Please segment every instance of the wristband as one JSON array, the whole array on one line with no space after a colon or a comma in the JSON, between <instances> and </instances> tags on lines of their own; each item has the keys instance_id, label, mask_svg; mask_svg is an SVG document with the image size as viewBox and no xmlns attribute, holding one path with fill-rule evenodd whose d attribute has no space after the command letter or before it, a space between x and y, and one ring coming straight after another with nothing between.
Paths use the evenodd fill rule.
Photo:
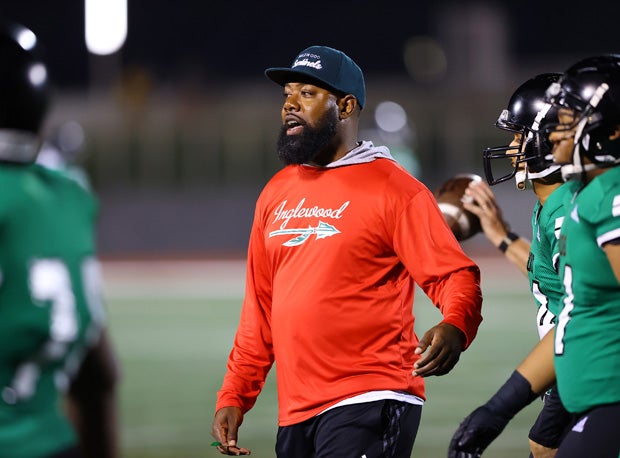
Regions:
<instances>
[{"instance_id":1,"label":"wristband","mask_svg":"<svg viewBox=\"0 0 620 458\"><path fill-rule=\"evenodd\" d=\"M506 382L485 405L494 413L508 420L514 417L518 412L531 403L535 399L539 396L531 390L530 382L515 370Z\"/></svg>"},{"instance_id":2,"label":"wristband","mask_svg":"<svg viewBox=\"0 0 620 458\"><path fill-rule=\"evenodd\" d=\"M499 245L498 244L498 249L503 253L505 253L510 245L520 237L516 234L512 232L508 232L505 237Z\"/></svg>"}]
</instances>

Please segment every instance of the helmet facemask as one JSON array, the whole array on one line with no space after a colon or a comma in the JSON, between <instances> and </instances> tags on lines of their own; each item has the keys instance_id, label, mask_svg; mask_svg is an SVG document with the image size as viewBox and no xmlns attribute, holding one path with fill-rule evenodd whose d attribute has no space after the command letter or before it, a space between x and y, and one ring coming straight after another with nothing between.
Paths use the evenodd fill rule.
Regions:
<instances>
[{"instance_id":1,"label":"helmet facemask","mask_svg":"<svg viewBox=\"0 0 620 458\"><path fill-rule=\"evenodd\" d=\"M549 114L552 105L545 104L538 113L531 127L521 126L505 121L511 114L505 109L496 122L496 127L514 134L521 134L519 144L514 146L509 145L498 147L486 148L483 153L483 163L486 179L491 186L514 178L517 189L522 190L527 189L527 181L535 179L547 184L560 182L561 178L559 172L560 166L553 163L553 157L551 153L551 145L548 140L547 129L540 130L540 126ZM497 171L500 167L502 171L498 175ZM492 164L497 164L494 168Z\"/></svg>"},{"instance_id":2,"label":"helmet facemask","mask_svg":"<svg viewBox=\"0 0 620 458\"><path fill-rule=\"evenodd\" d=\"M486 178L489 185L493 185L504 182L514 177L517 171L517 165L523 160L525 143L527 135L525 129L514 125L506 121L510 115L508 110L503 110L496 123L496 127L513 134L521 134L521 139L517 146L510 144L501 146L485 148L483 152L483 165Z\"/></svg>"},{"instance_id":3,"label":"helmet facemask","mask_svg":"<svg viewBox=\"0 0 620 458\"><path fill-rule=\"evenodd\" d=\"M560 182L559 166L553 163L550 144L545 127L556 114L554 107L545 101L545 92L551 83L559 80L561 74L555 73L545 73L532 78L521 85L511 96L507 109L503 110L495 124L497 128L515 134L520 134L518 145L513 141L510 145L500 147L486 148L483 153L483 164L487 182L492 185L515 178L517 189L521 190L526 189L528 180L535 180L546 183Z\"/></svg>"}]
</instances>

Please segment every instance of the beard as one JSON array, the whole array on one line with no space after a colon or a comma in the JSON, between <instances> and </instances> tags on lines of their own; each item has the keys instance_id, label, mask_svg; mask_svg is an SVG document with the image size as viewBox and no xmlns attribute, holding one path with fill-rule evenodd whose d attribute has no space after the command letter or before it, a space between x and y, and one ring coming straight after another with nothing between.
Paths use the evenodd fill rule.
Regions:
<instances>
[{"instance_id":1,"label":"beard","mask_svg":"<svg viewBox=\"0 0 620 458\"><path fill-rule=\"evenodd\" d=\"M286 133L287 128L284 124L280 131L277 143L277 148L278 156L285 165L308 163L318 158L325 153L330 144L337 132L338 119L337 110L335 109L327 112L319 121L316 127L312 127L307 124L304 125L301 134L288 136Z\"/></svg>"}]
</instances>

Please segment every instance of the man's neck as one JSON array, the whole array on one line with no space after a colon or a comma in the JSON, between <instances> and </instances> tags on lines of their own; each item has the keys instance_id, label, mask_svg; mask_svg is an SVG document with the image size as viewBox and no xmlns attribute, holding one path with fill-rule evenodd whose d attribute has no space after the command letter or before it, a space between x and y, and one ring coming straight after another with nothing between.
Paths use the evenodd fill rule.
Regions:
<instances>
[{"instance_id":1,"label":"man's neck","mask_svg":"<svg viewBox=\"0 0 620 458\"><path fill-rule=\"evenodd\" d=\"M532 183L534 191L540 202L543 206L549 196L554 191L562 184L560 183L556 183L546 184L539 181L533 180Z\"/></svg>"}]
</instances>

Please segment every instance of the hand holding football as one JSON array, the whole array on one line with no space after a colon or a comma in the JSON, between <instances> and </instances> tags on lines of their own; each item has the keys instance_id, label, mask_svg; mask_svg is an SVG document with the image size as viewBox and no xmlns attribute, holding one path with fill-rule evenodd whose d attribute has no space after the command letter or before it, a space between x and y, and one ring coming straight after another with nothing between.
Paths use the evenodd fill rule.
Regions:
<instances>
[{"instance_id":1,"label":"hand holding football","mask_svg":"<svg viewBox=\"0 0 620 458\"><path fill-rule=\"evenodd\" d=\"M467 240L481 231L480 221L477 216L463 207L462 199L470 182L483 180L481 177L475 174L460 174L452 177L435 190L434 194L440 209L450 228L458 241L462 241Z\"/></svg>"}]
</instances>

